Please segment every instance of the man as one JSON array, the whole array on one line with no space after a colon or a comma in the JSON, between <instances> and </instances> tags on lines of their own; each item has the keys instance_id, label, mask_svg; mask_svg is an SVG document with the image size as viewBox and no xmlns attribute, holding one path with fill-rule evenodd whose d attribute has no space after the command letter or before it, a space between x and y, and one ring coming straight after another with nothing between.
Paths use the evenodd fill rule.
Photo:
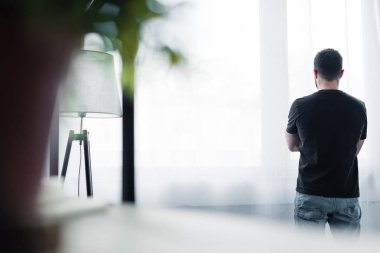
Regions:
<instances>
[{"instance_id":1,"label":"man","mask_svg":"<svg viewBox=\"0 0 380 253\"><path fill-rule=\"evenodd\" d=\"M294 215L296 227L314 227L324 231L325 225L328 222L332 233L336 234L337 231L358 235L360 231L361 210L359 203L358 167L357 156L366 137L367 127L366 109L363 102L339 90L339 81L343 74L342 63L342 58L338 51L331 49L326 49L319 52L314 58L314 72L315 84L318 91L310 95L295 100L290 109L286 134L286 139L290 152L300 152L299 169L296 192Z\"/></svg>"}]
</instances>

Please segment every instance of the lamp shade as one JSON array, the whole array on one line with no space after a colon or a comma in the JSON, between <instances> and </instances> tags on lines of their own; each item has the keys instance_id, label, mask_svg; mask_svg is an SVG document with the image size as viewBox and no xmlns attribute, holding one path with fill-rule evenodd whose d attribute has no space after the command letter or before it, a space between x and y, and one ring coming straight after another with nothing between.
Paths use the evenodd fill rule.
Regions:
<instances>
[{"instance_id":1,"label":"lamp shade","mask_svg":"<svg viewBox=\"0 0 380 253\"><path fill-rule=\"evenodd\" d=\"M122 113L118 83L116 79L116 75L113 56L110 54L102 52L85 50L80 50L74 59L71 66L64 85L63 85L60 96L60 115L70 117L78 117L79 113L88 117L120 117Z\"/></svg>"}]
</instances>

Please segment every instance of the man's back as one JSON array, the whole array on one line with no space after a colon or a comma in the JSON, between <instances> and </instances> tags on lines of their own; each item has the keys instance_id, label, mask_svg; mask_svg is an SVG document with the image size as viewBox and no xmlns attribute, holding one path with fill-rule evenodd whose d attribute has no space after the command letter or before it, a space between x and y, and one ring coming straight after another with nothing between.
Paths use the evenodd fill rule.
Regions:
<instances>
[{"instance_id":1,"label":"man's back","mask_svg":"<svg viewBox=\"0 0 380 253\"><path fill-rule=\"evenodd\" d=\"M359 196L358 175L358 167L356 155L358 140L366 138L366 130L367 124L366 113L364 103L341 91L328 89L326 90L321 90L311 95L296 100L293 104L290 111L287 132L291 134L298 134L300 141L299 147L300 151L299 174L297 182L297 191L301 193L329 197L351 198Z\"/></svg>"}]
</instances>

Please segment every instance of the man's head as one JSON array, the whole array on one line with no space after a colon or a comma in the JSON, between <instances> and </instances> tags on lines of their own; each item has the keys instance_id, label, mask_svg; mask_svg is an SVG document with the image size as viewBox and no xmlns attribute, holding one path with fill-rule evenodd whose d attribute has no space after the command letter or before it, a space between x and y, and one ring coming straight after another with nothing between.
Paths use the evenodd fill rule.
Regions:
<instances>
[{"instance_id":1,"label":"man's head","mask_svg":"<svg viewBox=\"0 0 380 253\"><path fill-rule=\"evenodd\" d=\"M343 60L342 57L338 51L333 49L325 49L319 52L318 52L314 59L314 69L315 79L319 78L329 82L334 81L339 81L343 74L342 64Z\"/></svg>"}]
</instances>

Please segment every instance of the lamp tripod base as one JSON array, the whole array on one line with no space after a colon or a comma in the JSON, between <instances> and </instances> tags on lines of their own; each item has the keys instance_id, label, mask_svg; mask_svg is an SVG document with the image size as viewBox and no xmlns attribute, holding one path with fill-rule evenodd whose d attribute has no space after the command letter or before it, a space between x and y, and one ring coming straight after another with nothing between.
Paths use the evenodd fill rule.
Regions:
<instances>
[{"instance_id":1,"label":"lamp tripod base","mask_svg":"<svg viewBox=\"0 0 380 253\"><path fill-rule=\"evenodd\" d=\"M87 130L83 130L80 134L75 134L73 130L70 130L67 144L65 154L64 160L61 173L61 177L64 182L66 176L69 159L71 151L72 143L75 139L80 141L80 148L82 148L83 146L84 151L85 171L87 196L92 198L93 194L92 177L91 165L90 150L89 135ZM82 142L83 140L83 144L82 146Z\"/></svg>"}]
</instances>

